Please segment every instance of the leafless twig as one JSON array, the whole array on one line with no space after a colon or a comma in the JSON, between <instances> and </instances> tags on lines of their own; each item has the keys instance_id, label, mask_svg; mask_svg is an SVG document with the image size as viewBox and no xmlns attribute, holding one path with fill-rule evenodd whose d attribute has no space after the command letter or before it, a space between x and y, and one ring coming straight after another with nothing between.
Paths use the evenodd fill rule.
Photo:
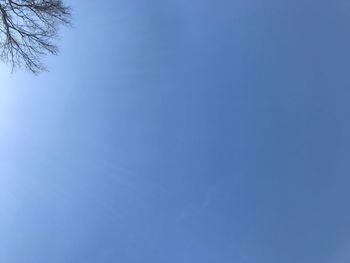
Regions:
<instances>
[{"instance_id":1,"label":"leafless twig","mask_svg":"<svg viewBox=\"0 0 350 263\"><path fill-rule=\"evenodd\" d=\"M58 29L60 25L70 25L71 19L71 9L60 0L0 0L0 59L10 64L13 69L17 67L23 67L36 74L46 69L42 61L42 57L47 54L57 54L58 48L54 42L58 36Z\"/></svg>"}]
</instances>

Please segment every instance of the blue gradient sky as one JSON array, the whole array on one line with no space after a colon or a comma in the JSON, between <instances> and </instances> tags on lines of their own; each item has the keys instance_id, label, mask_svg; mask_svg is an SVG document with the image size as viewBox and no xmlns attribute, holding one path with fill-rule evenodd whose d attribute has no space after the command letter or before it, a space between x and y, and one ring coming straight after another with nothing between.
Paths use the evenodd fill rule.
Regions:
<instances>
[{"instance_id":1,"label":"blue gradient sky","mask_svg":"<svg viewBox=\"0 0 350 263\"><path fill-rule=\"evenodd\" d=\"M210 0L92 1L70 1L74 8L75 21L74 30L63 30L60 56L46 60L51 71L37 77L20 72L11 75L7 66L0 66L0 263L118 262L123 263L347 263L350 259L350 160L350 4L345 1Z\"/></svg>"}]
</instances>

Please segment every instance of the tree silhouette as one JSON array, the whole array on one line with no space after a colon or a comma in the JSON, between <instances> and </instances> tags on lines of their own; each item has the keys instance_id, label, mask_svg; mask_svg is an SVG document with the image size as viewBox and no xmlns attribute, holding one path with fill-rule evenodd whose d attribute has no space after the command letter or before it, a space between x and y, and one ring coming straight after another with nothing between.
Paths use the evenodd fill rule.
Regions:
<instances>
[{"instance_id":1,"label":"tree silhouette","mask_svg":"<svg viewBox=\"0 0 350 263\"><path fill-rule=\"evenodd\" d=\"M71 12L69 7L60 0L0 0L0 59L5 62L10 64L13 69L17 67L23 67L35 74L47 69L42 62L43 55L52 54L57 54L58 50L57 46L54 42L58 39L58 30L60 25L70 25L71 19Z\"/></svg>"}]
</instances>

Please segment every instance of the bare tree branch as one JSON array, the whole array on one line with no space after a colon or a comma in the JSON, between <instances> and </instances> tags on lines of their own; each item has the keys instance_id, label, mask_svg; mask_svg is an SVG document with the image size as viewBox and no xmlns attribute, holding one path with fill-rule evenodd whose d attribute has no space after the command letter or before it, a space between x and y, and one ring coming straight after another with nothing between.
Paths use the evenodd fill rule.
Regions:
<instances>
[{"instance_id":1,"label":"bare tree branch","mask_svg":"<svg viewBox=\"0 0 350 263\"><path fill-rule=\"evenodd\" d=\"M52 54L57 54L58 48L54 42L58 37L58 30L60 25L70 25L71 19L71 11L69 7L64 4L62 0L0 0L0 59L7 63L10 63L13 69L17 67L24 67L35 74L47 69L42 62L43 55Z\"/></svg>"}]
</instances>

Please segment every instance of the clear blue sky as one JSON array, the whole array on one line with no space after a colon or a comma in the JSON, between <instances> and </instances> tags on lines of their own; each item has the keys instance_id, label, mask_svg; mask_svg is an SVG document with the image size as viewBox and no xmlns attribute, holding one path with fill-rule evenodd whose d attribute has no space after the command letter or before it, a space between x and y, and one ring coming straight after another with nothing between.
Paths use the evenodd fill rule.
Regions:
<instances>
[{"instance_id":1,"label":"clear blue sky","mask_svg":"<svg viewBox=\"0 0 350 263\"><path fill-rule=\"evenodd\" d=\"M347 263L350 259L350 22L350 6L347 1L275 0L171 0L130 1L126 0L92 1L72 0L75 19L74 29L62 31L60 56L46 59L51 72L35 77L21 71L11 75L7 66L0 66L0 263L6 263L230 263Z\"/></svg>"}]
</instances>

